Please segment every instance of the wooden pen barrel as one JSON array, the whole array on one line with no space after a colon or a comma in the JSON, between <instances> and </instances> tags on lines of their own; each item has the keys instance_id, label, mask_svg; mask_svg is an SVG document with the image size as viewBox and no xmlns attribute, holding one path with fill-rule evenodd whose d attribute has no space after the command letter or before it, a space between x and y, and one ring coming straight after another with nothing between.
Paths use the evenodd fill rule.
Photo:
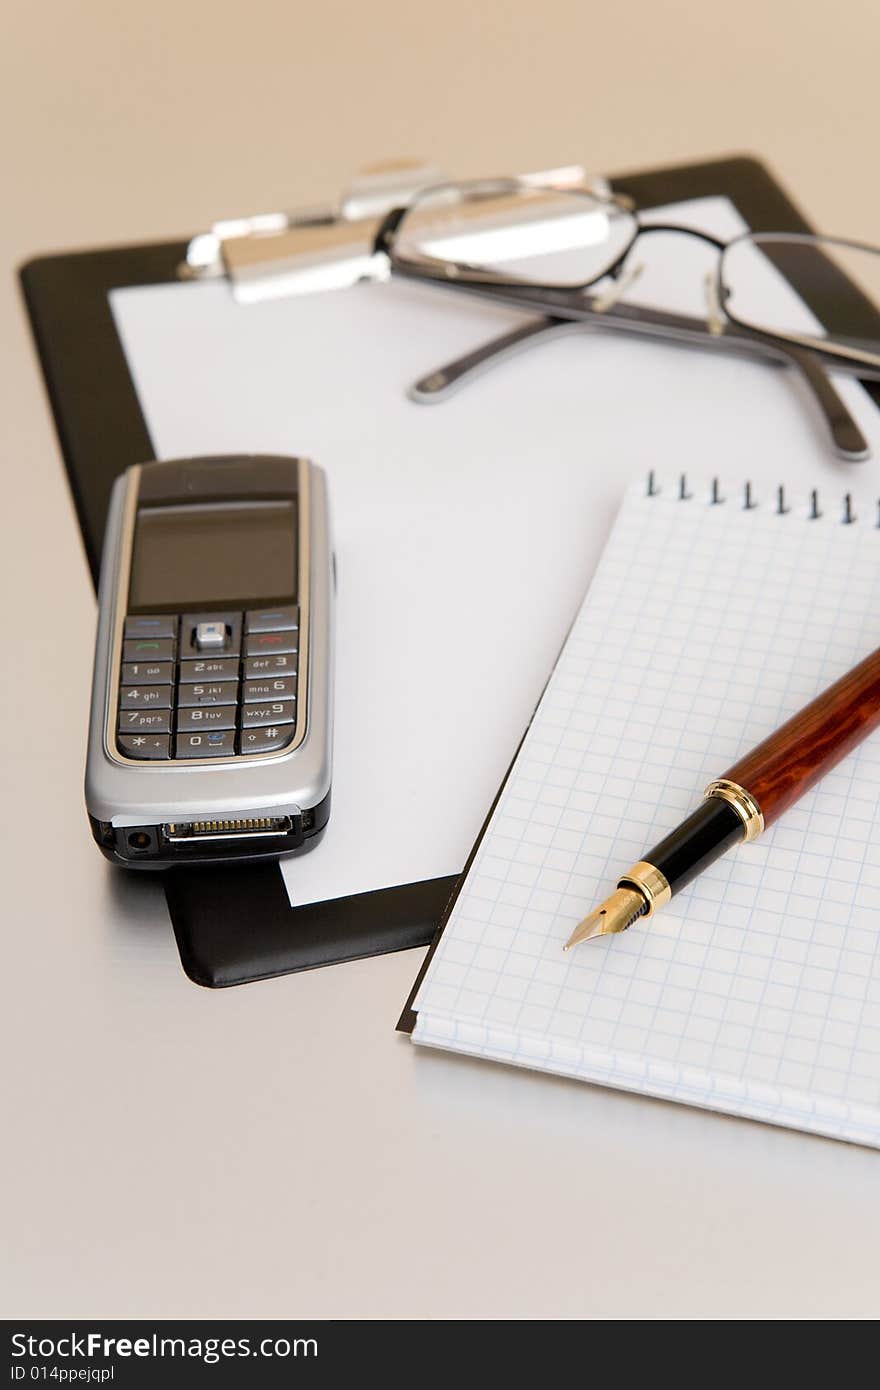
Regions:
<instances>
[{"instance_id":1,"label":"wooden pen barrel","mask_svg":"<svg viewBox=\"0 0 880 1390\"><path fill-rule=\"evenodd\" d=\"M772 823L880 724L880 652L879 648L814 700L722 775L747 790L760 806L766 825Z\"/></svg>"}]
</instances>

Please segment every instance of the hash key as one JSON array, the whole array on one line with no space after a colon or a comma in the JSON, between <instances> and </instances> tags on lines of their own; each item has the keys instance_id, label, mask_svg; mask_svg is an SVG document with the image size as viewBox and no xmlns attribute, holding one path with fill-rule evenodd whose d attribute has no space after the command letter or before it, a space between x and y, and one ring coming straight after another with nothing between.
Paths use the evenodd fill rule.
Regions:
<instances>
[{"instance_id":1,"label":"hash key","mask_svg":"<svg viewBox=\"0 0 880 1390\"><path fill-rule=\"evenodd\" d=\"M242 754L270 752L274 752L282 749L293 740L296 731L293 724L273 725L254 729L242 730L240 737L240 750Z\"/></svg>"}]
</instances>

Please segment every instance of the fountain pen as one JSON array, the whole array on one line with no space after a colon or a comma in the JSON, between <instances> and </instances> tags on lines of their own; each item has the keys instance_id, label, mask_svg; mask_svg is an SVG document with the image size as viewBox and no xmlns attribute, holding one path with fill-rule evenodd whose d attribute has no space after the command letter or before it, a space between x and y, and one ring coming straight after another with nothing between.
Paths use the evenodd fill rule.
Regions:
<instances>
[{"instance_id":1,"label":"fountain pen","mask_svg":"<svg viewBox=\"0 0 880 1390\"><path fill-rule=\"evenodd\" d=\"M564 948L568 950L582 942L622 932L639 919L650 917L733 845L755 839L880 724L880 652L879 648L805 707L707 787L701 805L621 877L614 892L578 924Z\"/></svg>"}]
</instances>

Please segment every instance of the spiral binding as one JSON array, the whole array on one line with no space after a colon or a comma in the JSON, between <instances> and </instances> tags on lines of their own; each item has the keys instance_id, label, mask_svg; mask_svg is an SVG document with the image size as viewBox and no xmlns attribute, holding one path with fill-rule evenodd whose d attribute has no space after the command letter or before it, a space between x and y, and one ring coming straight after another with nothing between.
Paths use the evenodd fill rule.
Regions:
<instances>
[{"instance_id":1,"label":"spiral binding","mask_svg":"<svg viewBox=\"0 0 880 1390\"><path fill-rule=\"evenodd\" d=\"M751 481L745 481L739 505L742 510L755 510L763 505L755 495ZM854 509L852 494L847 493L842 497L840 523L846 525L855 524L859 519ZM737 498L728 498L721 494L719 479L715 476L712 480L709 505L737 504ZM773 511L780 516L788 515L792 510L786 499L785 488L781 485L776 488ZM809 496L808 520L820 520L825 514L820 505L818 489L813 489ZM694 493L689 490L687 474L683 472L679 477L676 500L689 501L694 499ZM662 490L657 482L655 473L652 469L647 476L646 496L650 497L659 496ZM880 499L878 499L874 529L880 529Z\"/></svg>"}]
</instances>

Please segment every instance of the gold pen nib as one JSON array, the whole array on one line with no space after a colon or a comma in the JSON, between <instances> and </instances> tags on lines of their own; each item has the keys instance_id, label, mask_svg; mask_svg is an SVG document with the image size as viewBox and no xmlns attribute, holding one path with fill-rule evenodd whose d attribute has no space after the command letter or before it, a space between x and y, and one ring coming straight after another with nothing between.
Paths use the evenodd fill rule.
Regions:
<instances>
[{"instance_id":1,"label":"gold pen nib","mask_svg":"<svg viewBox=\"0 0 880 1390\"><path fill-rule=\"evenodd\" d=\"M581 921L574 931L563 949L568 950L584 941L625 931L633 922L647 911L648 905L646 898L636 889L624 887L618 889L597 908Z\"/></svg>"}]
</instances>

